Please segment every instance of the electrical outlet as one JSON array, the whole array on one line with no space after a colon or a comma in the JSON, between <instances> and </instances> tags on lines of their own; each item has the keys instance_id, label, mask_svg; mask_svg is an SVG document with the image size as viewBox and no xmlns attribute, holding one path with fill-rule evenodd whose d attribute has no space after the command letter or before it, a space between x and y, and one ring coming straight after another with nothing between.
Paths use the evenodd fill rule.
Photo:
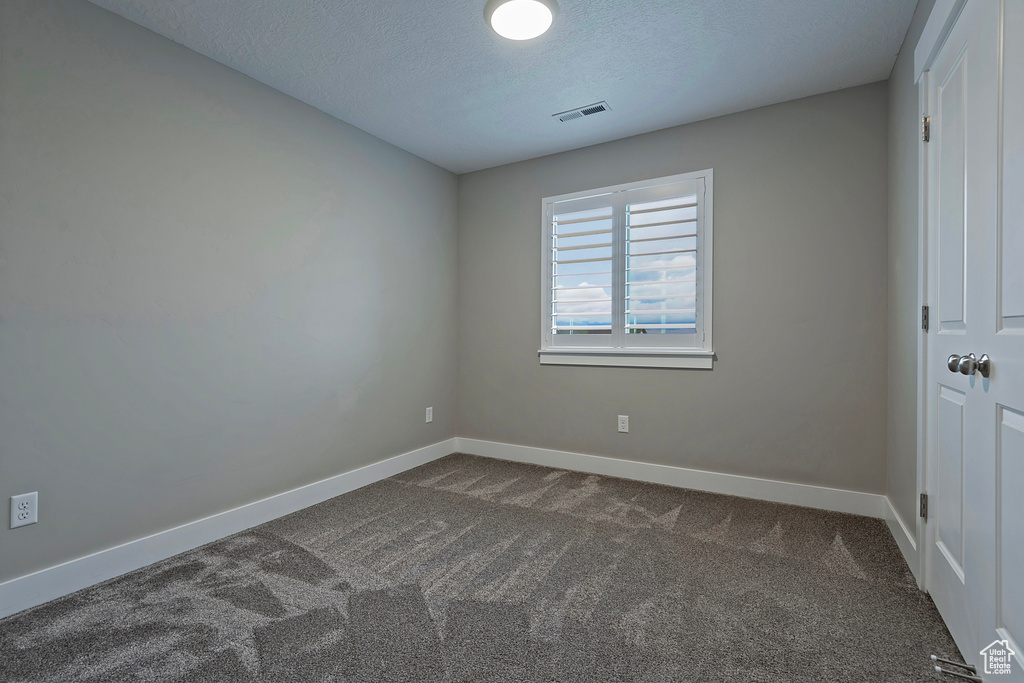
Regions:
<instances>
[{"instance_id":1,"label":"electrical outlet","mask_svg":"<svg viewBox=\"0 0 1024 683\"><path fill-rule=\"evenodd\" d=\"M628 415L618 415L618 432L623 433L629 433L629 419Z\"/></svg>"},{"instance_id":2,"label":"electrical outlet","mask_svg":"<svg viewBox=\"0 0 1024 683\"><path fill-rule=\"evenodd\" d=\"M433 419L433 411L432 407L426 407L425 422L427 423L431 423Z\"/></svg>"},{"instance_id":3,"label":"electrical outlet","mask_svg":"<svg viewBox=\"0 0 1024 683\"><path fill-rule=\"evenodd\" d=\"M38 521L38 492L32 492L11 497L11 515L10 528L12 529L27 525L34 524Z\"/></svg>"}]
</instances>

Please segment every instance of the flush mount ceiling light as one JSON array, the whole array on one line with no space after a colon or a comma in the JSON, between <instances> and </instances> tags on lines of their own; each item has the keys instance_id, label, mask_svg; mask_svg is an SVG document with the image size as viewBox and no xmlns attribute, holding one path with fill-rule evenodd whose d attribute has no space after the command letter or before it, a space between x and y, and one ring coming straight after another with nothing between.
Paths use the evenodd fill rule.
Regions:
<instances>
[{"instance_id":1,"label":"flush mount ceiling light","mask_svg":"<svg viewBox=\"0 0 1024 683\"><path fill-rule=\"evenodd\" d=\"M538 37L548 30L552 23L557 10L557 3L553 0L489 0L485 8L485 19L494 31L503 37L513 40L527 40Z\"/></svg>"}]
</instances>

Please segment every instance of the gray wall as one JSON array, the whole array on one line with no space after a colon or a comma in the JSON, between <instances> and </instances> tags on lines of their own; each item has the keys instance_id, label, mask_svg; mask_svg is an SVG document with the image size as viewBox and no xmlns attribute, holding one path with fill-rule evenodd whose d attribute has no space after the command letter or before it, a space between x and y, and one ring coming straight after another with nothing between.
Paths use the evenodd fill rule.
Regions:
<instances>
[{"instance_id":1,"label":"gray wall","mask_svg":"<svg viewBox=\"0 0 1024 683\"><path fill-rule=\"evenodd\" d=\"M463 436L879 493L886 484L886 405L887 84L877 83L459 176L459 436ZM541 366L536 358L540 334L540 211L542 197L706 168L715 170L714 331L718 360L713 371ZM631 434L616 434L615 415L629 414Z\"/></svg>"},{"instance_id":2,"label":"gray wall","mask_svg":"<svg viewBox=\"0 0 1024 683\"><path fill-rule=\"evenodd\" d=\"M453 436L455 424L456 179L453 175L82 0L4 0L0 7L0 497L39 490L40 524L12 531L0 527L0 581L245 503ZM424 425L425 406L434 406L434 424Z\"/></svg>"},{"instance_id":3,"label":"gray wall","mask_svg":"<svg viewBox=\"0 0 1024 683\"><path fill-rule=\"evenodd\" d=\"M913 52L935 0L920 0L888 83L889 97L889 179L888 304L888 359L889 369L888 402L889 408L887 494L905 523L913 526L916 515L917 480L917 412L918 368L917 344L920 335L918 286L919 282L918 195L920 112L917 87L914 82Z\"/></svg>"}]
</instances>

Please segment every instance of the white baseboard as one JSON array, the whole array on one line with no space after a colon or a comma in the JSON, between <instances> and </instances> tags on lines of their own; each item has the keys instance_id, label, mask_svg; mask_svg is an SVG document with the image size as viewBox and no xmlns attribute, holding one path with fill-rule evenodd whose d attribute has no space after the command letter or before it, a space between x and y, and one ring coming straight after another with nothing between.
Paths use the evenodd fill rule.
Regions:
<instances>
[{"instance_id":1,"label":"white baseboard","mask_svg":"<svg viewBox=\"0 0 1024 683\"><path fill-rule=\"evenodd\" d=\"M562 451L459 437L457 441L458 452L499 459L540 465L692 489L833 511L843 512L884 519L887 511L887 499L882 495L735 475Z\"/></svg>"},{"instance_id":2,"label":"white baseboard","mask_svg":"<svg viewBox=\"0 0 1024 683\"><path fill-rule=\"evenodd\" d=\"M302 509L456 452L456 439L452 438L335 476L111 548L44 569L0 584L0 618L7 616L170 557Z\"/></svg>"},{"instance_id":3,"label":"white baseboard","mask_svg":"<svg viewBox=\"0 0 1024 683\"><path fill-rule=\"evenodd\" d=\"M919 586L922 585L920 570L920 559L916 537L916 531L911 531L894 507L890 499L886 496L886 514L885 519L894 538L909 567L917 580Z\"/></svg>"}]
</instances>

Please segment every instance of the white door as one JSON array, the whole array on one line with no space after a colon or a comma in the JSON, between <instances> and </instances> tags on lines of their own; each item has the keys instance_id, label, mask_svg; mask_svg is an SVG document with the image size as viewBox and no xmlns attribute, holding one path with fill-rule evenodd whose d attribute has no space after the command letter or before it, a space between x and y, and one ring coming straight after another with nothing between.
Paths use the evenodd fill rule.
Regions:
<instances>
[{"instance_id":1,"label":"white door","mask_svg":"<svg viewBox=\"0 0 1024 683\"><path fill-rule=\"evenodd\" d=\"M1019 113L1024 110L1024 1L969 0L929 70L928 84L931 139L928 145L928 298L932 319L927 358L928 415L928 488L931 512L926 532L927 587L966 660L981 665L980 649L997 639L1008 639L1015 653L1024 642L1024 155L1024 135ZM1024 680L1019 660L1013 677L985 676L986 680ZM987 367L949 357L990 357Z\"/></svg>"}]
</instances>

